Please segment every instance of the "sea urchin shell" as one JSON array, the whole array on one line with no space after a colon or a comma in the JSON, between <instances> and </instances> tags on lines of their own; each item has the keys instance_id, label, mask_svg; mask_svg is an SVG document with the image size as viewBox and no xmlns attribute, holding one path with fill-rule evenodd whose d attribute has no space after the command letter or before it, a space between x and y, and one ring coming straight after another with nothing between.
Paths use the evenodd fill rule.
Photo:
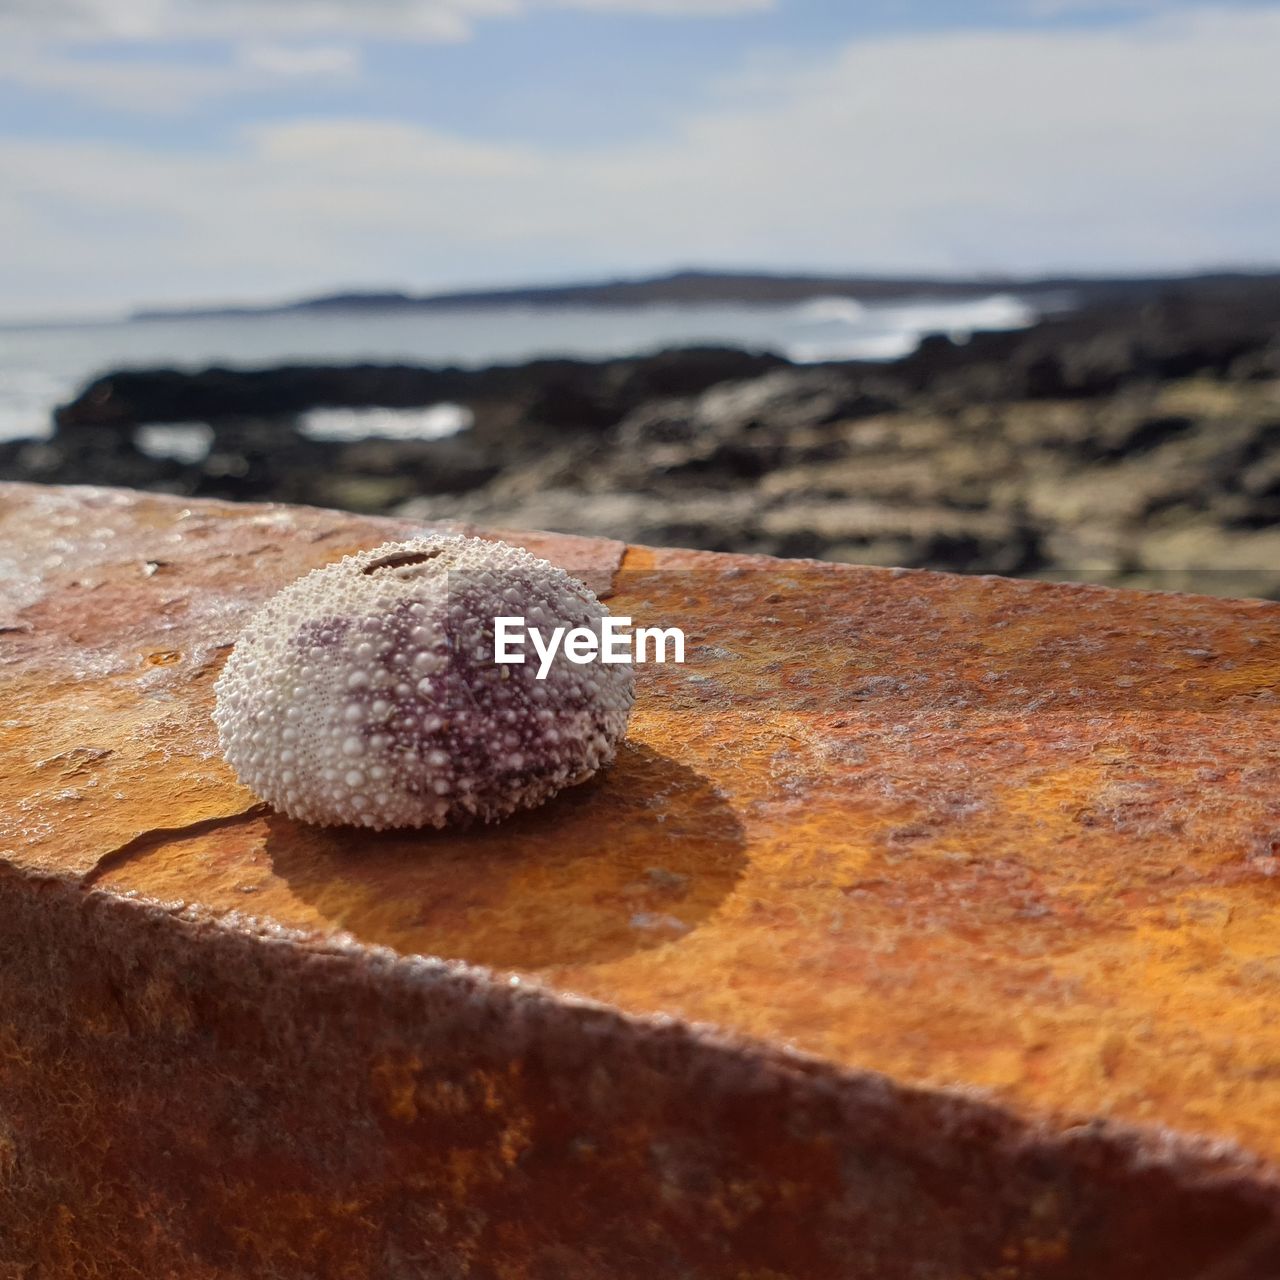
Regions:
<instances>
[{"instance_id":1,"label":"sea urchin shell","mask_svg":"<svg viewBox=\"0 0 1280 1280\"><path fill-rule=\"evenodd\" d=\"M529 627L598 628L607 611L588 588L561 569L507 544L453 536L432 536L357 553L295 581L261 607L242 633L216 686L215 720L226 757L244 784L288 816L324 825L353 824L377 829L494 819L541 803L561 789L585 780L610 761L626 729L635 676L630 664L576 663L559 654L541 680L535 663L497 663L494 654L494 618L523 617Z\"/></svg>"}]
</instances>

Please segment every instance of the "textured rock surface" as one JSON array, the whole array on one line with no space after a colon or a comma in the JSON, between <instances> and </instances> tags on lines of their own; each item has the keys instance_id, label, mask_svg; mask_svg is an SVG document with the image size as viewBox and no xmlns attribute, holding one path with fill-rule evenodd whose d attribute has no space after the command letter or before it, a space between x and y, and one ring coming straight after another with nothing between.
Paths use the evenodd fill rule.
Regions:
<instances>
[{"instance_id":1,"label":"textured rock surface","mask_svg":"<svg viewBox=\"0 0 1280 1280\"><path fill-rule=\"evenodd\" d=\"M121 492L1 486L0 512L0 1277L463 1277L553 1280L647 1277L1263 1280L1280 1272L1280 861L1280 605L715 556L521 534L518 540L608 592L611 610L688 630L689 664L642 668L628 743L607 775L507 824L468 834L309 829L257 808L218 758L211 687L241 620L285 581L351 551L416 532L411 524L310 510L190 503Z\"/></svg>"}]
</instances>

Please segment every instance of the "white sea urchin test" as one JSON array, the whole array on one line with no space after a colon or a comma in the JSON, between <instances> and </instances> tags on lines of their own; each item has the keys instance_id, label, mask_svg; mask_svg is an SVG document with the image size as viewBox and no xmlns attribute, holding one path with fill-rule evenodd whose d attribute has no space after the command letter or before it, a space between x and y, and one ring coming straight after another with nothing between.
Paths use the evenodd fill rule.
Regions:
<instances>
[{"instance_id":1,"label":"white sea urchin test","mask_svg":"<svg viewBox=\"0 0 1280 1280\"><path fill-rule=\"evenodd\" d=\"M563 788L584 781L611 760L626 727L634 690L634 670L627 664L574 663L559 655L541 680L533 663L497 663L494 652L494 618L522 616L530 627L587 627L597 631L607 611L588 588L559 568L507 544L454 536L432 536L364 551L302 577L267 602L249 621L218 680L215 718L224 752L243 784L288 816L323 825L354 824L377 829L494 819L541 803Z\"/></svg>"}]
</instances>

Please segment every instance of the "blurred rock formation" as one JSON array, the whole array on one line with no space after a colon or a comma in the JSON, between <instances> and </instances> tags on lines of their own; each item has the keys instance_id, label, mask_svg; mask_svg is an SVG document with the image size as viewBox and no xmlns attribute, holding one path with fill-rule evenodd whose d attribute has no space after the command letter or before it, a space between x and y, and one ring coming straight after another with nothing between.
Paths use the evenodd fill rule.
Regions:
<instances>
[{"instance_id":1,"label":"blurred rock formation","mask_svg":"<svg viewBox=\"0 0 1280 1280\"><path fill-rule=\"evenodd\" d=\"M375 366L117 373L98 380L59 412L52 440L0 443L0 478L122 484L182 494L263 499L610 536L640 542L974 572L1085 578L1116 584L1280 597L1280 284L1242 279L1172 286L1156 298L1119 299L1055 317L1023 332L979 335L964 344L937 335L899 362L794 366L776 356L704 348L601 363L557 360L478 371ZM475 414L472 428L444 440L319 441L300 434L298 416L315 406L423 406L445 401L463 404ZM137 447L137 429L145 423L208 422L214 437L207 456L195 463L149 457Z\"/></svg>"}]
</instances>

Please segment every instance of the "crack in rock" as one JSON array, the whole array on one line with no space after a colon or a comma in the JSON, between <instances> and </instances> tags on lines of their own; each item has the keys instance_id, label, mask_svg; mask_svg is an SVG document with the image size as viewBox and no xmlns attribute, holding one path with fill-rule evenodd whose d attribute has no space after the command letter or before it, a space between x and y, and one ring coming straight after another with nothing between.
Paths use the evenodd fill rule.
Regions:
<instances>
[{"instance_id":1,"label":"crack in rock","mask_svg":"<svg viewBox=\"0 0 1280 1280\"><path fill-rule=\"evenodd\" d=\"M230 828L267 813L270 807L260 802L232 814L219 816L171 828L150 828L100 856L92 868L83 874L79 881L84 888L92 888L107 874L138 856L147 854L171 841L199 836L224 828Z\"/></svg>"}]
</instances>

